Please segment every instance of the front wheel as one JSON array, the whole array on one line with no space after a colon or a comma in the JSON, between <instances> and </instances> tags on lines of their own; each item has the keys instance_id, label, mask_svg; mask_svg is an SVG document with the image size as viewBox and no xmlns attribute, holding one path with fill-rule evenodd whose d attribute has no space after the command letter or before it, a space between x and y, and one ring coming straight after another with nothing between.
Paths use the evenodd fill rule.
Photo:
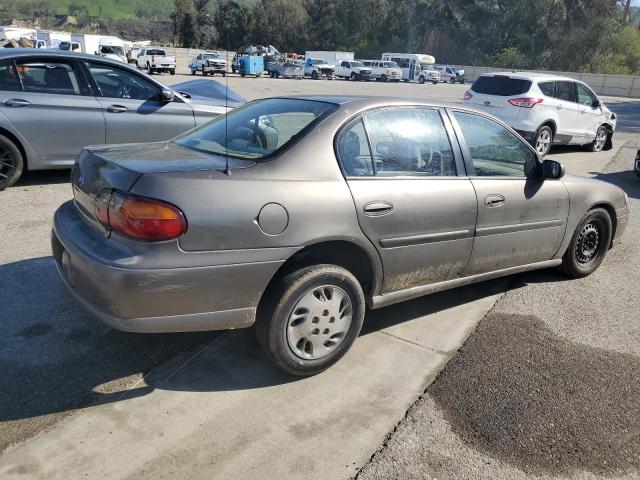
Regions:
<instances>
[{"instance_id":1,"label":"front wheel","mask_svg":"<svg viewBox=\"0 0 640 480\"><path fill-rule=\"evenodd\" d=\"M257 322L257 335L261 346L269 358L283 370L293 375L304 376L313 375L324 371L343 357L356 339L363 324L365 309L365 301L362 289L357 279L347 270L338 266L325 264L303 268L284 277L265 293L265 302L260 306Z\"/></svg>"},{"instance_id":2,"label":"front wheel","mask_svg":"<svg viewBox=\"0 0 640 480\"><path fill-rule=\"evenodd\" d=\"M535 135L533 145L536 150L540 156L545 156L550 150L553 139L553 132L550 127L545 125L539 128Z\"/></svg>"},{"instance_id":3,"label":"front wheel","mask_svg":"<svg viewBox=\"0 0 640 480\"><path fill-rule=\"evenodd\" d=\"M604 126L600 126L596 132L596 136L593 142L589 145L589 149L593 152L599 152L603 150L607 142L609 135L608 131Z\"/></svg>"},{"instance_id":4,"label":"front wheel","mask_svg":"<svg viewBox=\"0 0 640 480\"><path fill-rule=\"evenodd\" d=\"M318 75L317 71L313 70L315 71L312 71L311 78L314 80L318 80Z\"/></svg>"},{"instance_id":5,"label":"front wheel","mask_svg":"<svg viewBox=\"0 0 640 480\"><path fill-rule=\"evenodd\" d=\"M357 79L357 74L356 76L355 72L352 72L350 78L352 81L356 81Z\"/></svg>"},{"instance_id":6,"label":"front wheel","mask_svg":"<svg viewBox=\"0 0 640 480\"><path fill-rule=\"evenodd\" d=\"M612 221L608 212L600 207L587 212L580 221L574 233L570 243L562 259L562 268L566 275L573 278L581 278L589 275L595 271L604 259L612 239Z\"/></svg>"},{"instance_id":7,"label":"front wheel","mask_svg":"<svg viewBox=\"0 0 640 480\"><path fill-rule=\"evenodd\" d=\"M169 71L170 75L175 75L176 73L175 69L172 69Z\"/></svg>"},{"instance_id":8,"label":"front wheel","mask_svg":"<svg viewBox=\"0 0 640 480\"><path fill-rule=\"evenodd\" d=\"M424 84L425 82L425 80L423 76L420 76L419 79L419 84Z\"/></svg>"},{"instance_id":9,"label":"front wheel","mask_svg":"<svg viewBox=\"0 0 640 480\"><path fill-rule=\"evenodd\" d=\"M20 149L8 138L3 135L0 135L0 189L14 185L23 173L24 165L24 160Z\"/></svg>"},{"instance_id":10,"label":"front wheel","mask_svg":"<svg viewBox=\"0 0 640 480\"><path fill-rule=\"evenodd\" d=\"M433 80L432 83L433 85L437 85L439 82L437 80Z\"/></svg>"},{"instance_id":11,"label":"front wheel","mask_svg":"<svg viewBox=\"0 0 640 480\"><path fill-rule=\"evenodd\" d=\"M386 83L387 81L388 83L388 77L386 75L382 75L381 77L381 81Z\"/></svg>"}]
</instances>

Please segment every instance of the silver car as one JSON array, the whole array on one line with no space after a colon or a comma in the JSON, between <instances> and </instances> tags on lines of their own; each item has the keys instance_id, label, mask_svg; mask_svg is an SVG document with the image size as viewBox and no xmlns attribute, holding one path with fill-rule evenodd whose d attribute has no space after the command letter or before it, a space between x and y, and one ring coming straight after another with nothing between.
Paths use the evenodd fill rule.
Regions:
<instances>
[{"instance_id":1,"label":"silver car","mask_svg":"<svg viewBox=\"0 0 640 480\"><path fill-rule=\"evenodd\" d=\"M216 95L219 90L214 83L199 84L196 93L190 81L170 89L144 74L119 62L92 55L28 49L0 49L0 186L13 185L25 170L70 168L83 145L109 144L166 140L195 127L227 111L224 96ZM231 91L227 104L230 108L246 102Z\"/></svg>"},{"instance_id":2,"label":"silver car","mask_svg":"<svg viewBox=\"0 0 640 480\"><path fill-rule=\"evenodd\" d=\"M272 98L252 102L168 142L84 149L71 173L75 199L62 205L55 214L52 245L61 280L89 311L116 329L135 332L169 332L242 328L256 324L261 345L275 363L291 374L308 375L323 371L344 355L359 334L367 307L374 309L423 295L502 276L540 268L561 267L571 278L589 275L600 265L612 243L624 233L629 217L626 193L612 184L566 174L559 162L541 159L529 144L502 122L486 114L458 106L402 99L349 97Z\"/></svg>"}]
</instances>

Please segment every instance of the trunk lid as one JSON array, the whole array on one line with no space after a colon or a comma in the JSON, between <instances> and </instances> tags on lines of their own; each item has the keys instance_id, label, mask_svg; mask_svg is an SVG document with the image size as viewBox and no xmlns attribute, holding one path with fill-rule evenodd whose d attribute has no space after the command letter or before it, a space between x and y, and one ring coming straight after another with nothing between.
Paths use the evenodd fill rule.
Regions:
<instances>
[{"instance_id":1,"label":"trunk lid","mask_svg":"<svg viewBox=\"0 0 640 480\"><path fill-rule=\"evenodd\" d=\"M226 168L226 159L222 156L213 155L181 147L171 142L87 147L80 154L72 171L71 178L75 206L85 220L95 228L107 236L108 231L97 218L97 208L107 205L111 194L115 190L129 192L141 175L200 170L222 170ZM252 161L229 159L229 168L238 168L253 165Z\"/></svg>"}]
</instances>

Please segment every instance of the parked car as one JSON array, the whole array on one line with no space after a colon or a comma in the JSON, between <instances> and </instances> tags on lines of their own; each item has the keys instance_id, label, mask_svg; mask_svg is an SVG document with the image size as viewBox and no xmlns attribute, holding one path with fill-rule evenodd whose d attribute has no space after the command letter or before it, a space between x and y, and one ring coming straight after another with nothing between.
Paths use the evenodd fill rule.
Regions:
<instances>
[{"instance_id":1,"label":"parked car","mask_svg":"<svg viewBox=\"0 0 640 480\"><path fill-rule=\"evenodd\" d=\"M583 277L598 269L612 243L624 233L629 217L626 194L618 187L598 180L566 175L560 162L542 159L517 133L496 118L458 105L383 98L314 96L257 100L232 111L228 115L166 142L86 148L79 156L71 176L75 199L62 205L55 214L52 239L53 254L63 284L90 312L118 330L141 332L165 332L244 328L256 323L259 341L269 357L285 371L298 375L317 374L340 359L359 335L366 307L374 309L442 290L528 270L561 266L569 277Z\"/></svg>"},{"instance_id":2,"label":"parked car","mask_svg":"<svg viewBox=\"0 0 640 480\"><path fill-rule=\"evenodd\" d=\"M369 81L372 77L372 69L365 66L362 62L353 60L349 61L343 59L336 68L335 75L340 78L362 81Z\"/></svg>"},{"instance_id":3,"label":"parked car","mask_svg":"<svg viewBox=\"0 0 640 480\"><path fill-rule=\"evenodd\" d=\"M223 77L226 76L227 70L225 55L223 53L215 51L208 51L200 53L194 58L189 61L189 68L192 75L196 75L197 71L205 75L213 75L217 73L221 74Z\"/></svg>"},{"instance_id":4,"label":"parked car","mask_svg":"<svg viewBox=\"0 0 640 480\"><path fill-rule=\"evenodd\" d=\"M464 69L461 68L461 67L449 65L439 65L435 68L440 74L440 81L446 83L459 83L464 84L466 81Z\"/></svg>"},{"instance_id":5,"label":"parked car","mask_svg":"<svg viewBox=\"0 0 640 480\"><path fill-rule=\"evenodd\" d=\"M570 78L541 73L517 73L508 72L486 74L479 77L465 94L466 103L501 118L532 144L540 155L547 155L552 145L588 145L593 152L610 149L617 122L617 118L588 86L582 82Z\"/></svg>"},{"instance_id":6,"label":"parked car","mask_svg":"<svg viewBox=\"0 0 640 480\"><path fill-rule=\"evenodd\" d=\"M157 47L141 48L137 61L138 68L146 69L148 74L161 73L170 73L171 75L175 75L176 67L176 60L174 56L167 55L165 50Z\"/></svg>"},{"instance_id":7,"label":"parked car","mask_svg":"<svg viewBox=\"0 0 640 480\"><path fill-rule=\"evenodd\" d=\"M335 66L327 63L324 60L315 58L307 57L304 66L304 75L311 77L314 81L322 78L326 78L330 80L334 79L335 70Z\"/></svg>"},{"instance_id":8,"label":"parked car","mask_svg":"<svg viewBox=\"0 0 640 480\"><path fill-rule=\"evenodd\" d=\"M394 82L398 82L402 80L402 71L395 62L391 61L373 60L361 60L364 65L372 70L371 77L376 79L378 81L386 82L390 81Z\"/></svg>"},{"instance_id":9,"label":"parked car","mask_svg":"<svg viewBox=\"0 0 640 480\"><path fill-rule=\"evenodd\" d=\"M166 140L224 113L229 108L245 102L237 102L232 91L228 100L214 88L217 82L209 79L205 85L191 85L195 80L169 88L134 68L120 62L92 55L76 54L53 50L7 49L0 51L0 150L4 156L0 169L0 177L10 185L16 182L24 170L36 170L58 168L70 168L82 147L91 144L140 142Z\"/></svg>"}]
</instances>

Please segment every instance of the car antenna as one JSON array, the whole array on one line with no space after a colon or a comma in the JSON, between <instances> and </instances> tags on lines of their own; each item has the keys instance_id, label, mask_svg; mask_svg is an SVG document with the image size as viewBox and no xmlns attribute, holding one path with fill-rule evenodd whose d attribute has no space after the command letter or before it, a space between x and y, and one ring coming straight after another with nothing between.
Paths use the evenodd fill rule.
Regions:
<instances>
[{"instance_id":1,"label":"car antenna","mask_svg":"<svg viewBox=\"0 0 640 480\"><path fill-rule=\"evenodd\" d=\"M225 164L226 164L224 173L229 177L231 173L229 167L228 142L228 95L229 85L228 87L229 79L227 64L228 58L228 53L225 49L225 69L227 70L224 77L225 79L225 137ZM224 2L220 0L218 8L222 7ZM223 40L223 44L227 44Z\"/></svg>"}]
</instances>

